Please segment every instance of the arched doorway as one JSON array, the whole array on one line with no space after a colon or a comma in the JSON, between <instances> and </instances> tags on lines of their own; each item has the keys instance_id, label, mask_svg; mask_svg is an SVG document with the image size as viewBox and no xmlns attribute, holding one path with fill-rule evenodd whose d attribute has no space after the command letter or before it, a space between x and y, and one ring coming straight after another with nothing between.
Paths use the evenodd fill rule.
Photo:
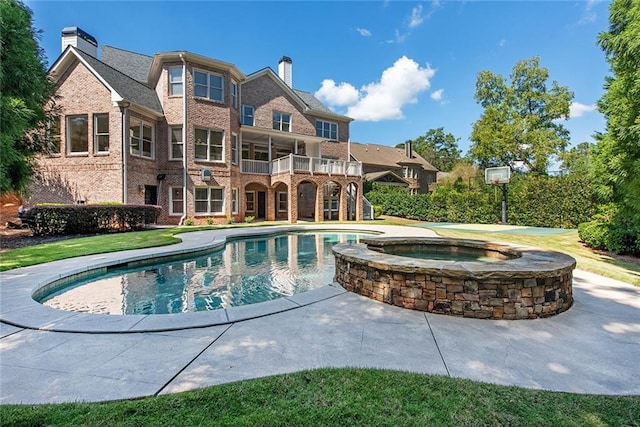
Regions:
<instances>
[{"instance_id":1,"label":"arched doorway","mask_svg":"<svg viewBox=\"0 0 640 427\"><path fill-rule=\"evenodd\" d=\"M298 200L297 199L298 220L307 221L315 221L316 196L317 184L308 181L304 181L298 184L297 192Z\"/></svg>"},{"instance_id":2,"label":"arched doorway","mask_svg":"<svg viewBox=\"0 0 640 427\"><path fill-rule=\"evenodd\" d=\"M340 196L341 186L334 182L330 181L325 184L323 188L323 216L324 220L339 220L340 204Z\"/></svg>"}]
</instances>

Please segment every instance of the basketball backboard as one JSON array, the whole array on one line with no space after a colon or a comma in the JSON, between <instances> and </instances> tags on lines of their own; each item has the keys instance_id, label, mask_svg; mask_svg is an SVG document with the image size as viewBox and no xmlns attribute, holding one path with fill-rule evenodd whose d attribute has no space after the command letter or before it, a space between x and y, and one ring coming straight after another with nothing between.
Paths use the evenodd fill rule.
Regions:
<instances>
[{"instance_id":1,"label":"basketball backboard","mask_svg":"<svg viewBox=\"0 0 640 427\"><path fill-rule=\"evenodd\" d=\"M508 166L503 166L501 167L494 167L485 169L485 183L494 185L501 184L505 184L509 183L511 172L511 168Z\"/></svg>"}]
</instances>

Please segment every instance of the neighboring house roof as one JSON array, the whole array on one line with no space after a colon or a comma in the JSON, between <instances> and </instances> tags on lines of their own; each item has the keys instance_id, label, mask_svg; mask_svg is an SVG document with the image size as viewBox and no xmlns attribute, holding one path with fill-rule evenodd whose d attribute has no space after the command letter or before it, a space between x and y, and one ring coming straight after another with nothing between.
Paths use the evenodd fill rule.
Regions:
<instances>
[{"instance_id":1,"label":"neighboring house roof","mask_svg":"<svg viewBox=\"0 0 640 427\"><path fill-rule=\"evenodd\" d=\"M402 177L391 171L387 170L388 171L373 172L364 174L363 178L368 181L378 181L389 184L392 183L396 183L404 185L408 185L410 184L407 180Z\"/></svg>"},{"instance_id":2,"label":"neighboring house roof","mask_svg":"<svg viewBox=\"0 0 640 427\"><path fill-rule=\"evenodd\" d=\"M352 142L350 148L352 157L364 164L368 164L393 168L397 168L405 164L420 164L424 170L437 172L437 169L426 160L414 151L411 158L406 156L404 148L397 148L388 146L372 144L364 144Z\"/></svg>"},{"instance_id":3,"label":"neighboring house roof","mask_svg":"<svg viewBox=\"0 0 640 427\"><path fill-rule=\"evenodd\" d=\"M153 61L153 57L113 47L105 45L101 47L101 51L100 60L104 63L132 78L142 83L148 84L149 72Z\"/></svg>"},{"instance_id":4,"label":"neighboring house roof","mask_svg":"<svg viewBox=\"0 0 640 427\"><path fill-rule=\"evenodd\" d=\"M353 119L347 116L337 114L327 107L311 93L291 88L269 67L266 67L248 75L245 82L249 82L263 76L269 76L303 108L307 109L315 115L331 119L351 122Z\"/></svg>"},{"instance_id":5,"label":"neighboring house roof","mask_svg":"<svg viewBox=\"0 0 640 427\"><path fill-rule=\"evenodd\" d=\"M155 91L147 86L139 82L86 53L69 45L63 53L53 65L48 72L56 78L62 75L71 64L75 61L73 58L80 60L111 92L111 97L113 102L126 101L156 114L162 114L163 110L162 106Z\"/></svg>"}]
</instances>

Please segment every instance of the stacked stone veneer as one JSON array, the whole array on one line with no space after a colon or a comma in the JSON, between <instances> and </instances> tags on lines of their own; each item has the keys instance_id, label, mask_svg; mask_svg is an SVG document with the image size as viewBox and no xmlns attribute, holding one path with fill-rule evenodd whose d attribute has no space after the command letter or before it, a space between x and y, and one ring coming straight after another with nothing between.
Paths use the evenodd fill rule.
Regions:
<instances>
[{"instance_id":1,"label":"stacked stone veneer","mask_svg":"<svg viewBox=\"0 0 640 427\"><path fill-rule=\"evenodd\" d=\"M442 314L474 318L497 319L530 319L555 315L568 309L572 303L572 272L576 264L573 258L564 254L530 248L468 240L424 238L399 239L395 238L374 238L359 244L341 244L334 246L336 272L335 281L348 290L382 302L406 308ZM409 257L412 251L423 250L425 246L436 247L438 251L462 252L469 254L475 251L479 255L499 258L494 262L468 261L442 261L413 258ZM385 248L393 248L394 252L407 252L407 256L385 254Z\"/></svg>"}]
</instances>

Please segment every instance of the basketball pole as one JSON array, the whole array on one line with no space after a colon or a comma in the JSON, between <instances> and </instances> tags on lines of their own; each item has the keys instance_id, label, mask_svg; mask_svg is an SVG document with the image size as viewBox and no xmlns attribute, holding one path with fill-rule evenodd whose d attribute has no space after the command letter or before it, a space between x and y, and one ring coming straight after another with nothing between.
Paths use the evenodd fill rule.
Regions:
<instances>
[{"instance_id":1,"label":"basketball pole","mask_svg":"<svg viewBox=\"0 0 640 427\"><path fill-rule=\"evenodd\" d=\"M502 223L506 225L507 223L507 184L503 183L501 188L502 190Z\"/></svg>"}]
</instances>

